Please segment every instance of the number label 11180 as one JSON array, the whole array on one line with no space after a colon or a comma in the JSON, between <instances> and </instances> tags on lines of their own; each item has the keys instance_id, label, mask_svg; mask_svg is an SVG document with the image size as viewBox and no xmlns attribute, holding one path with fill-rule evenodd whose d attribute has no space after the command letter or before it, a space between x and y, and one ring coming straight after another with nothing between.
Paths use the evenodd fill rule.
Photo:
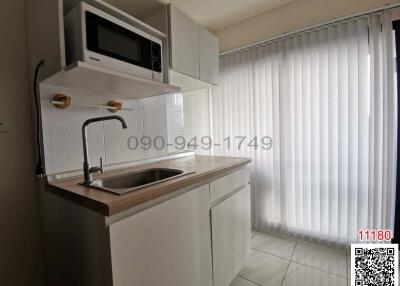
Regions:
<instances>
[{"instance_id":1,"label":"number label 11180","mask_svg":"<svg viewBox=\"0 0 400 286\"><path fill-rule=\"evenodd\" d=\"M360 241L391 241L392 237L393 237L392 234L391 230L384 230L380 229L378 230L372 229L374 230L360 230L358 233L358 237Z\"/></svg>"}]
</instances>

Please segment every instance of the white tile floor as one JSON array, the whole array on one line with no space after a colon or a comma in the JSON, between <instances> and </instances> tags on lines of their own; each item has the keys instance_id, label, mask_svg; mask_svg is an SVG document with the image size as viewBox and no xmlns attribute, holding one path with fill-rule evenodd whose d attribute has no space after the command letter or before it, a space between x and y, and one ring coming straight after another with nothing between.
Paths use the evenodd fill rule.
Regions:
<instances>
[{"instance_id":1,"label":"white tile floor","mask_svg":"<svg viewBox=\"0 0 400 286\"><path fill-rule=\"evenodd\" d=\"M351 284L348 281L348 257L345 250L330 248L291 238L275 234L257 232L253 234L252 245L252 252L249 260L232 283L231 286L304 286L346 286Z\"/></svg>"}]
</instances>

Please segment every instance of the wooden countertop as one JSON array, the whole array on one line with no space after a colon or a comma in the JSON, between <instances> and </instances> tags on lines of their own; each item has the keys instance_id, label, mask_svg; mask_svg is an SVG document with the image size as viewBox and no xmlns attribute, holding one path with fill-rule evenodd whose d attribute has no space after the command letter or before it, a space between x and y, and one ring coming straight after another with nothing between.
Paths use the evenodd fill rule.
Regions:
<instances>
[{"instance_id":1,"label":"wooden countertop","mask_svg":"<svg viewBox=\"0 0 400 286\"><path fill-rule=\"evenodd\" d=\"M105 178L125 174L150 168L168 168L179 169L187 171L196 171L191 174L157 184L122 195L117 195L78 184L83 181L83 176L51 182L47 186L47 190L98 212L106 216L110 216L126 210L152 200L197 183L208 181L215 177L245 165L252 161L247 158L221 157L219 156L192 156L183 158L167 160L149 164L111 171L104 174L94 175L94 179Z\"/></svg>"}]
</instances>

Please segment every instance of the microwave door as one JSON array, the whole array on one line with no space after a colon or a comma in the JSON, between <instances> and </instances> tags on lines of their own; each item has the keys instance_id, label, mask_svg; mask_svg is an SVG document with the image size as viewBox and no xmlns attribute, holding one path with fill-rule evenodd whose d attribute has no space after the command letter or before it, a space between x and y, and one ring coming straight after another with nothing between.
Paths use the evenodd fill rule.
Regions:
<instances>
[{"instance_id":1,"label":"microwave door","mask_svg":"<svg viewBox=\"0 0 400 286\"><path fill-rule=\"evenodd\" d=\"M148 39L114 23L109 21L86 10L86 23L87 49L91 52L90 59L98 62L107 61L113 61L118 60L120 66L116 67L120 70L124 67L128 69L135 69L134 73L137 73L137 67L143 68L146 73L151 76L152 70L152 42Z\"/></svg>"}]
</instances>

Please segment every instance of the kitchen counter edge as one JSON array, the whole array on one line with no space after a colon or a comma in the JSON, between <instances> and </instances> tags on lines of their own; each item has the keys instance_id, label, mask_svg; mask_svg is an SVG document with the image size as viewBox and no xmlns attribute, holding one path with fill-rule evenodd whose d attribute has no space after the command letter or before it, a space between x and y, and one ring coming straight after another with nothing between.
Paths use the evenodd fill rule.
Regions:
<instances>
[{"instance_id":1,"label":"kitchen counter edge","mask_svg":"<svg viewBox=\"0 0 400 286\"><path fill-rule=\"evenodd\" d=\"M120 196L109 193L80 185L79 184L83 177L77 177L50 182L46 183L46 190L54 194L93 210L105 216L111 216L156 199L192 185L210 181L222 175L243 167L250 163L252 159L246 158L215 156L199 156L194 156L157 162L108 172L103 175L96 176L96 179L104 177L116 176L151 168L178 168L188 170L187 165L194 165L195 173L160 183Z\"/></svg>"}]
</instances>

